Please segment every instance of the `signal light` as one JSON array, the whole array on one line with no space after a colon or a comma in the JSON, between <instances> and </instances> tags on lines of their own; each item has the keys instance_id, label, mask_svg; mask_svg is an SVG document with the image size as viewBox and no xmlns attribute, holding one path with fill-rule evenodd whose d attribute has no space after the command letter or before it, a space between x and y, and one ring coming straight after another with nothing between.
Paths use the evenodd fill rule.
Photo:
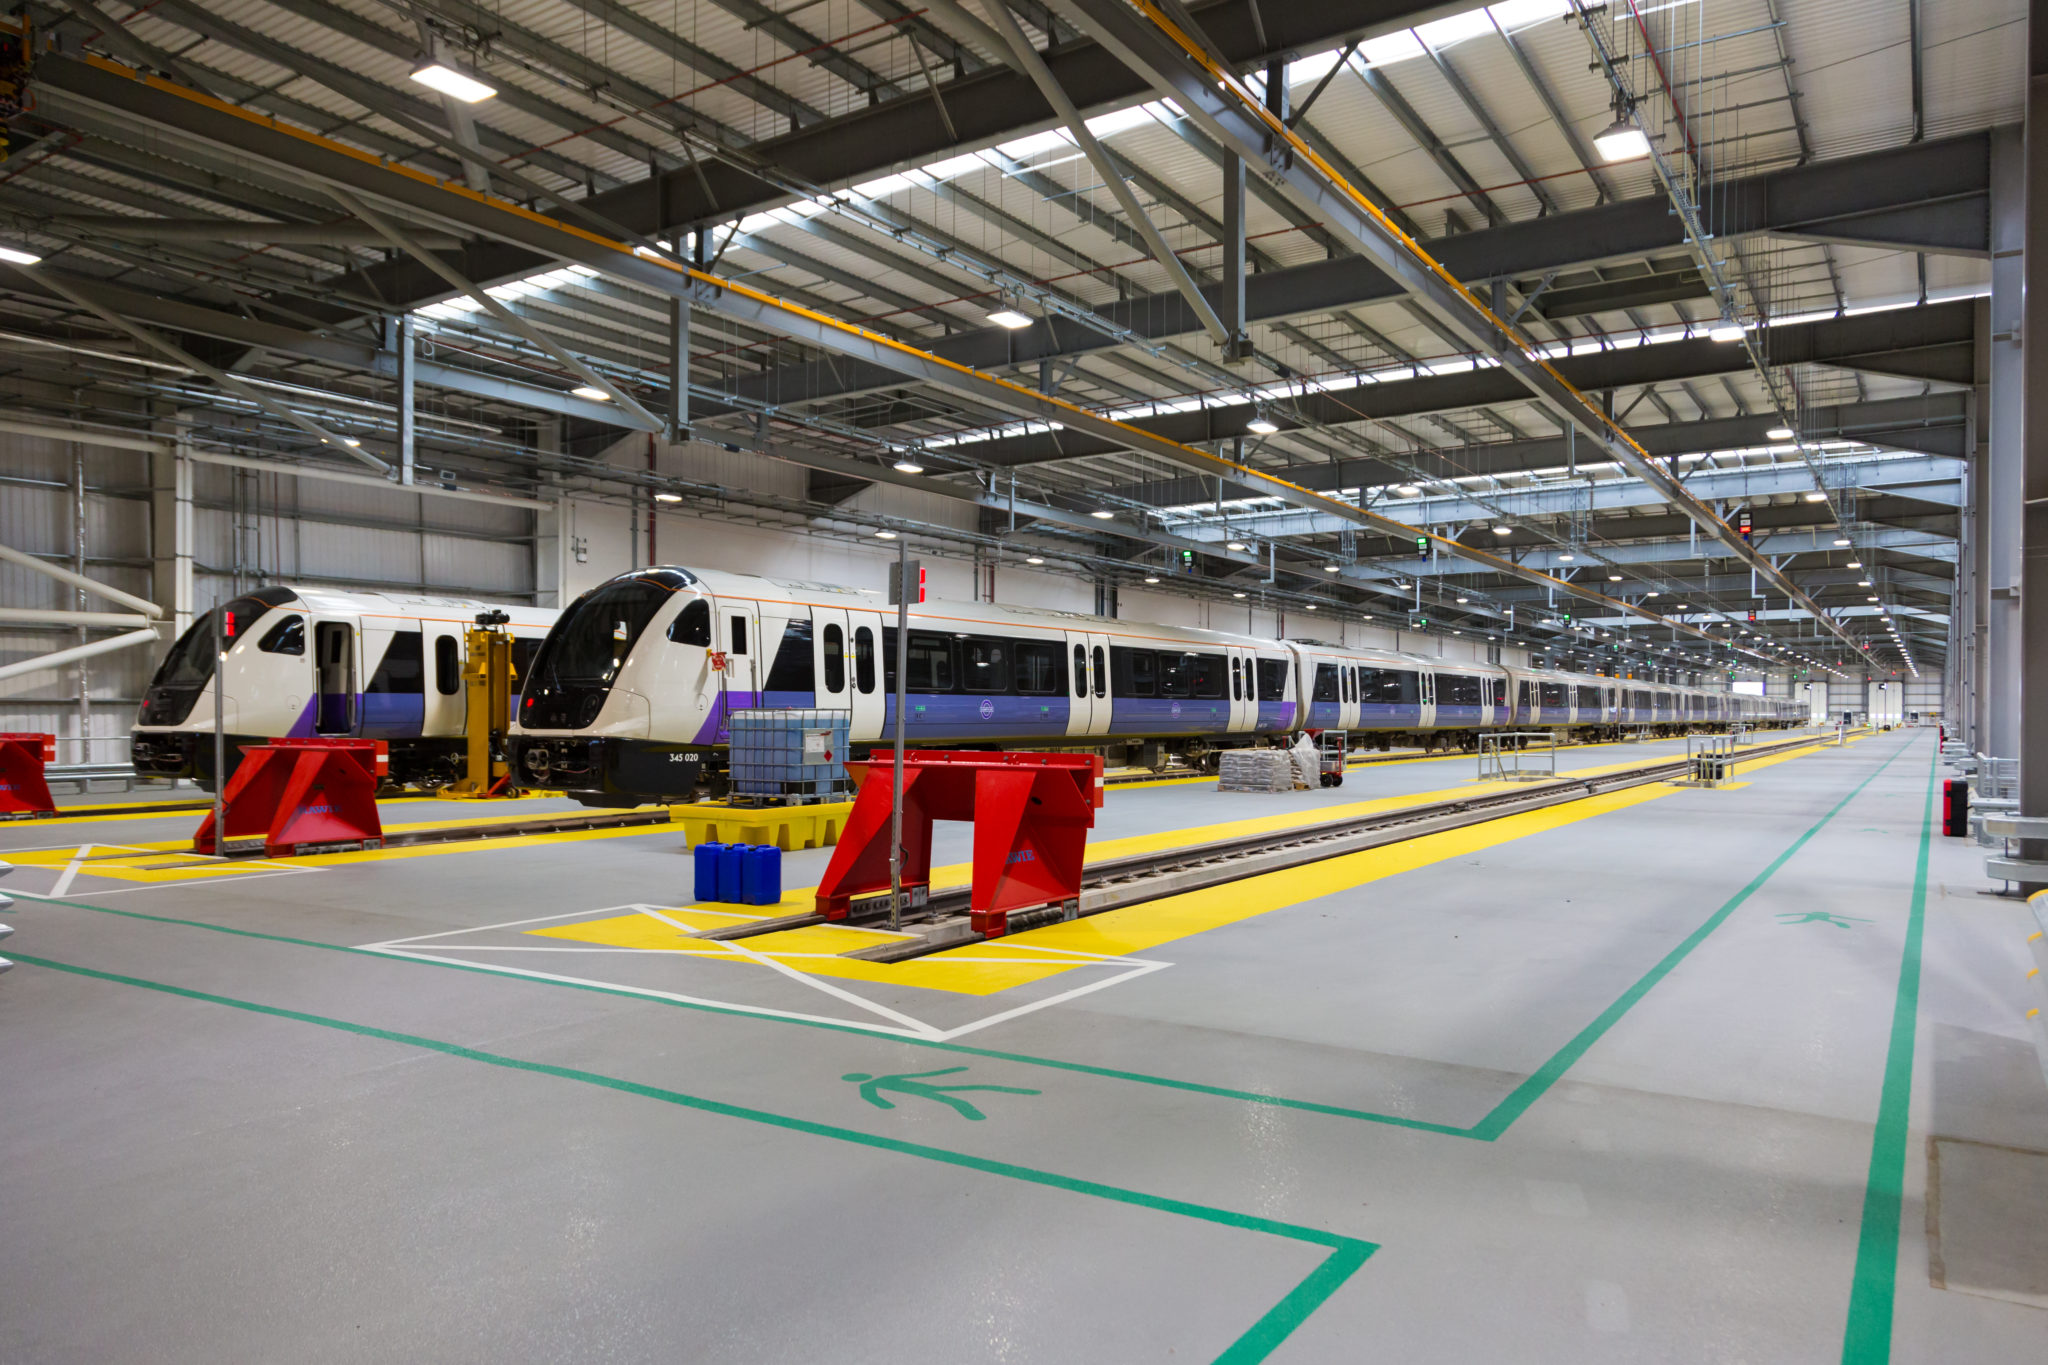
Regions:
<instances>
[{"instance_id":1,"label":"signal light","mask_svg":"<svg viewBox=\"0 0 2048 1365\"><path fill-rule=\"evenodd\" d=\"M223 629L224 639L231 640L236 636L236 624L235 613L231 611L223 611Z\"/></svg>"}]
</instances>

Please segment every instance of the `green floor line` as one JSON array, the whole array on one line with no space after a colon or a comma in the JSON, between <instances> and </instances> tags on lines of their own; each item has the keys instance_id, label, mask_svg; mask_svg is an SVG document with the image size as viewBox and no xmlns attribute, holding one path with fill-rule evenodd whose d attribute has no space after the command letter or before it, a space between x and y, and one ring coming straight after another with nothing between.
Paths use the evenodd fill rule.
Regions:
<instances>
[{"instance_id":1,"label":"green floor line","mask_svg":"<svg viewBox=\"0 0 2048 1365\"><path fill-rule=\"evenodd\" d=\"M1117 1186L700 1097L590 1071L522 1059L413 1034L234 998L43 958L16 954L13 960L21 964L417 1048L468 1061L585 1084L700 1112L953 1166L1127 1205L1331 1249L1331 1254L1216 1359L1216 1365L1249 1365L1262 1360L1339 1288L1378 1248L1378 1244L1307 1226L1136 1191Z\"/></svg>"},{"instance_id":2,"label":"green floor line","mask_svg":"<svg viewBox=\"0 0 2048 1365\"><path fill-rule=\"evenodd\" d=\"M28 899L141 921L201 929L226 935L483 975L612 996L722 1016L824 1030L922 1048L1092 1076L1271 1107L1483 1141L1494 1141L1645 993L1700 942L1911 745L1910 739L1795 841L1755 879L1583 1031L1473 1125L1459 1125L1148 1074L1111 1067L877 1031L857 1024L786 1018L695 1001L677 1000L634 990L592 983L513 976L486 966L408 956L291 936L17 892Z\"/></svg>"},{"instance_id":3,"label":"green floor line","mask_svg":"<svg viewBox=\"0 0 2048 1365\"><path fill-rule=\"evenodd\" d=\"M1910 745L1910 741L1892 754L1822 817L1800 835L1747 884L1736 893L1570 1041L1527 1078L1469 1131L1471 1136L1487 1141L1495 1140L1513 1124L1640 1000L1663 980L1898 758Z\"/></svg>"},{"instance_id":4,"label":"green floor line","mask_svg":"<svg viewBox=\"0 0 2048 1365\"><path fill-rule=\"evenodd\" d=\"M1910 903L1876 1126L1873 1137L1841 1359L1844 1365L1886 1365L1891 1356L1900 1229L1918 1015L1922 951L1939 754L1930 763L1914 885Z\"/></svg>"}]
</instances>

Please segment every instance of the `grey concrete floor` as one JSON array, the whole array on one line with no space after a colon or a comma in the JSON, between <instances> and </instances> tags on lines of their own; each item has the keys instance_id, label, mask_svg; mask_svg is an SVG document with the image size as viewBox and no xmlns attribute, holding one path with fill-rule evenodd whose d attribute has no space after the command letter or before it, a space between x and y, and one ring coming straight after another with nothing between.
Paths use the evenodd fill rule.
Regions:
<instances>
[{"instance_id":1,"label":"grey concrete floor","mask_svg":"<svg viewBox=\"0 0 2048 1365\"><path fill-rule=\"evenodd\" d=\"M76 873L55 902L56 864L18 867L0 1014L0 1362L296 1360L1071 1361L1881 1361L2022 1361L2048 1357L2048 1308L1971 1267L2018 1260L2011 1219L1992 1227L1963 1181L2005 1179L2048 1146L2048 1093L2026 1043L2025 908L1983 895L1979 849L1925 833L1935 768L1932 732L1899 732L1755 769L1729 791L1654 789L1523 822L1084 923L1142 968L1106 963L980 995L929 988L930 978L828 977L649 952L593 952L544 968L584 986L505 972L572 943L485 925L688 901L688 859L673 831L150 882ZM1255 801L1197 785L1112 792L1097 837L1114 839L1462 785L1470 759L1362 770L1342 790ZM72 841L147 843L189 831L189 820L0 828L0 851ZM931 1098L889 1089L864 1102L858 1080L962 1068L927 1082L1008 1087ZM2015 1152L2003 1167L1949 1158L1936 1226L1928 1225L1930 1149ZM1565 767L1621 761L1653 746L1568 751ZM428 934L429 962L364 949ZM823 869L816 853L790 859L793 885ZM1937 1245L1956 1271L1934 1288Z\"/></svg>"}]
</instances>

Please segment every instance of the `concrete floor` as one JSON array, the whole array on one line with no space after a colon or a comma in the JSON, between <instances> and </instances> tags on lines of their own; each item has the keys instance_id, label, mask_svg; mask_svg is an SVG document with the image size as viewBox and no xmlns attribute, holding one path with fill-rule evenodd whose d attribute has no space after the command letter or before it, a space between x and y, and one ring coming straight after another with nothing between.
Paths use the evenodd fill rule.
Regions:
<instances>
[{"instance_id":1,"label":"concrete floor","mask_svg":"<svg viewBox=\"0 0 2048 1365\"><path fill-rule=\"evenodd\" d=\"M1981 894L1981 850L1928 833L1935 737L1912 730L1752 768L1732 790L1640 789L1017 937L982 961L843 974L796 949L764 961L619 946L614 922L685 941L636 906L688 919L689 860L674 830L202 872L152 854L93 855L190 833L191 818L0 827L15 933L0 1002L0 1362L277 1360L1094 1361L1991 1361L2048 1359L2048 1094L2026 1038L2025 907ZM1099 842L1471 786L1471 759L1359 769L1342 790L1259 799L1194 784L1112 792ZM1634 745L1561 754L1568 769L1679 747ZM827 854L791 856L788 882L814 882ZM387 820L449 819L446 808L408 806ZM940 860L966 855L964 827L941 840Z\"/></svg>"}]
</instances>

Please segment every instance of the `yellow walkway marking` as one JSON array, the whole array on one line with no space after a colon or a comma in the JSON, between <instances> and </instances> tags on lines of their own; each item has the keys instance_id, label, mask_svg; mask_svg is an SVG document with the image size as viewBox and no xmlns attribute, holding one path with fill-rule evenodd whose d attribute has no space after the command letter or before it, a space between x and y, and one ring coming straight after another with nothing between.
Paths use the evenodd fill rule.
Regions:
<instances>
[{"instance_id":1,"label":"yellow walkway marking","mask_svg":"<svg viewBox=\"0 0 2048 1365\"><path fill-rule=\"evenodd\" d=\"M748 939L750 953L807 974L972 995L988 995L1069 972L1101 957L1119 958L1415 869L1667 797L1683 789L1654 783L1258 876L896 964L872 963L837 955L876 942L875 931L818 925ZM638 913L528 931L530 937L664 951L744 963L750 960ZM1474 792L1471 785L1448 792L1394 798L1091 845L1091 858L1205 842L1236 833L1258 832ZM788 892L779 906L749 908L760 913L791 914L810 910L815 887ZM1743 763L1746 772L1821 751L1814 746ZM934 870L934 885L964 885L970 870L965 864ZM697 927L696 916L717 914L706 906L664 913Z\"/></svg>"}]
</instances>

